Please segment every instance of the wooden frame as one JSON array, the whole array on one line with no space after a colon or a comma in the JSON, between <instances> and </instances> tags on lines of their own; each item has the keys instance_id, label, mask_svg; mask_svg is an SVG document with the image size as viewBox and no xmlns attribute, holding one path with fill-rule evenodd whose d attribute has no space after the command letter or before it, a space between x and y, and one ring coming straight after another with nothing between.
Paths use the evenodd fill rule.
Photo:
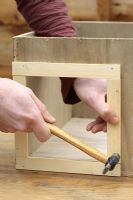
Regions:
<instances>
[{"instance_id":1,"label":"wooden frame","mask_svg":"<svg viewBox=\"0 0 133 200\"><path fill-rule=\"evenodd\" d=\"M63 63L57 64L53 63L19 62L13 62L13 68L14 80L26 85L26 76L44 76L57 77L57 75L62 77L64 76L71 77L75 77L106 78L108 81L108 100L110 103L115 109L120 118L120 104L116 103L119 101L120 102L120 65L104 65L82 64L67 64ZM30 157L28 151L28 139L26 135L20 135L16 134L16 153L18 163L17 164L17 168L22 168L38 170L53 171L59 172L84 173L101 174L103 165L98 162L83 161L61 160L54 159L40 158ZM108 146L108 156L113 154L115 152L121 153L121 128L120 124L114 128L108 125L108 132L107 136ZM120 163L115 170L111 172L110 175L120 175ZM77 73L78 69L82 69L81 73ZM63 65L65 67L63 68L68 70L61 70ZM58 163L56 167L55 163ZM63 167L67 165L67 168ZM23 140L23 145L22 143Z\"/></svg>"},{"instance_id":2,"label":"wooden frame","mask_svg":"<svg viewBox=\"0 0 133 200\"><path fill-rule=\"evenodd\" d=\"M62 51L62 46L65 45L65 51L71 51L72 43L75 49L76 45L81 45L84 47L89 44L91 46L95 49L98 43L100 42L103 47L103 51L105 47L102 43L107 42L107 39L82 38L47 38L36 37L31 33L19 36L15 38L15 59L13 63L13 79L27 86L26 77L31 77L33 84L35 77L73 77L106 78L108 81L108 102L116 112L120 119L120 121L118 125L114 127L108 125L107 143L108 145L108 156L117 151L121 156L121 81L120 62L115 61L109 64L104 61L101 65L99 61L92 62L92 57L89 57L91 65L81 54L79 49L78 58L73 51L73 53L70 57ZM32 145L29 139L30 136L23 134L19 134L17 133L15 137L16 139L16 169L26 169L47 171L66 172L73 173L92 174L101 175L101 173L104 165L96 161L77 160L53 159L50 158L34 157L31 152L39 147L41 143L36 143L32 135L30 140L33 140L34 145ZM114 171L111 172L107 175L120 176L121 174L121 163L119 163ZM61 125L69 119L71 118L70 111L69 113L70 107L66 109L66 115L61 123ZM53 45L59 45L59 52L52 53L54 50L52 48ZM77 29L80 29L83 24L83 29L85 28L83 23L77 25ZM41 47L44 50L43 53L45 56L40 55L40 51ZM38 48L37 55L35 53L35 47ZM96 51L98 52L100 48L97 48ZM49 48L47 45L49 42ZM103 58L103 52L101 57ZM113 64L115 63L120 63L120 64ZM45 50L46 47L47 53ZM84 46L84 42L86 43ZM80 69L80 73L78 72Z\"/></svg>"}]
</instances>

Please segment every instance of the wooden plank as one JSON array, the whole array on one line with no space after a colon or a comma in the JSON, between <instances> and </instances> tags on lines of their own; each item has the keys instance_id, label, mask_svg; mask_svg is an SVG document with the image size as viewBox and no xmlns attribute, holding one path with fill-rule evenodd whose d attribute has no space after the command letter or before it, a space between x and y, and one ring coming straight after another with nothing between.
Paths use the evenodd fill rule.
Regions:
<instances>
[{"instance_id":1,"label":"wooden plank","mask_svg":"<svg viewBox=\"0 0 133 200\"><path fill-rule=\"evenodd\" d=\"M56 159L56 163L54 159L46 159L34 157L29 157L25 159L21 159L19 165L16 166L18 170L19 169L24 169L44 171L50 171L68 173L72 173L85 174L89 174L102 175L102 171L104 167L103 163L95 162L81 161L83 160L78 161L58 159ZM120 176L120 166L119 164L115 167L117 168L113 171L111 171L106 175L109 176Z\"/></svg>"},{"instance_id":2,"label":"wooden plank","mask_svg":"<svg viewBox=\"0 0 133 200\"><path fill-rule=\"evenodd\" d=\"M16 157L16 166L18 161L19 163L19 159L25 159L28 155L28 144L27 140L28 136L26 133L22 133L18 132L15 134L15 141ZM18 77L13 77L14 80L24 85L26 85L26 77L24 76L16 76Z\"/></svg>"},{"instance_id":3,"label":"wooden plank","mask_svg":"<svg viewBox=\"0 0 133 200\"><path fill-rule=\"evenodd\" d=\"M121 155L121 81L119 80L113 80L108 82L107 93L107 101L108 103L115 112L116 112L119 119L119 123L118 124L114 126L108 123L107 126L107 136L108 156L112 155L114 153L119 153L120 157Z\"/></svg>"},{"instance_id":4,"label":"wooden plank","mask_svg":"<svg viewBox=\"0 0 133 200\"><path fill-rule=\"evenodd\" d=\"M54 63L36 62L13 62L13 74L14 76L18 75L29 76L40 76L59 77L82 77L97 78L114 79L118 79L120 76L120 69L119 65L115 64L107 65L109 64L88 64L60 63Z\"/></svg>"}]
</instances>

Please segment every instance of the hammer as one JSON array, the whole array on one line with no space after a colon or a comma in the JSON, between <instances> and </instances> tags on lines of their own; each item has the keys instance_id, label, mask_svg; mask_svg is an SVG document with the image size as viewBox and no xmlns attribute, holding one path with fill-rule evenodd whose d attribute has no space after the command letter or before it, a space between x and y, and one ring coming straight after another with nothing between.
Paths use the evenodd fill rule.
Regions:
<instances>
[{"instance_id":1,"label":"hammer","mask_svg":"<svg viewBox=\"0 0 133 200\"><path fill-rule=\"evenodd\" d=\"M76 138L72 136L56 126L48 123L49 124L47 124L52 134L62 139L72 145L79 149L90 156L101 162L105 164L105 166L102 173L105 174L109 171L112 171L118 163L120 159L120 155L118 153L114 153L113 155L108 158L102 153L96 149L87 144L86 144L82 142Z\"/></svg>"}]
</instances>

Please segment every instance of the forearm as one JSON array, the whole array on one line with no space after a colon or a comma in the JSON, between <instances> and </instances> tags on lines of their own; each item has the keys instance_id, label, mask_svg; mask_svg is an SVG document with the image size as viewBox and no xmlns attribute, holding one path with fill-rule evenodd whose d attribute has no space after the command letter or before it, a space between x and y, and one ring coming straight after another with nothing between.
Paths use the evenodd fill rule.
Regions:
<instances>
[{"instance_id":1,"label":"forearm","mask_svg":"<svg viewBox=\"0 0 133 200\"><path fill-rule=\"evenodd\" d=\"M68 16L66 4L61 0L34 0L17 0L19 10L23 15L27 21L30 27L34 30L36 35L39 36L47 36L52 37L50 36L57 37L71 37L76 36L76 32L72 24L71 18ZM79 101L78 96L77 98L76 94L73 89L73 84L74 78L61 78L62 92L65 103L75 103Z\"/></svg>"},{"instance_id":2,"label":"forearm","mask_svg":"<svg viewBox=\"0 0 133 200\"><path fill-rule=\"evenodd\" d=\"M69 37L76 36L76 32L73 26L70 18L68 15L67 11L67 7L65 3L61 0L29 0L17 0L18 6L18 8L23 15L27 21L30 27L35 31L36 35L41 36L62 36Z\"/></svg>"}]
</instances>

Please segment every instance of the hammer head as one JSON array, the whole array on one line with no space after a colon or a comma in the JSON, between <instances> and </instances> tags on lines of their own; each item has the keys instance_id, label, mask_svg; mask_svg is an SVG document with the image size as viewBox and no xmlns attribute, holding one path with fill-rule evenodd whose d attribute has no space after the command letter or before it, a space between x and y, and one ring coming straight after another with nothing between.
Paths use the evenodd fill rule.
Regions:
<instances>
[{"instance_id":1,"label":"hammer head","mask_svg":"<svg viewBox=\"0 0 133 200\"><path fill-rule=\"evenodd\" d=\"M111 157L109 157L105 165L105 167L103 171L103 174L106 174L108 171L112 171L118 163L120 159L120 155L118 153L114 153Z\"/></svg>"}]
</instances>

